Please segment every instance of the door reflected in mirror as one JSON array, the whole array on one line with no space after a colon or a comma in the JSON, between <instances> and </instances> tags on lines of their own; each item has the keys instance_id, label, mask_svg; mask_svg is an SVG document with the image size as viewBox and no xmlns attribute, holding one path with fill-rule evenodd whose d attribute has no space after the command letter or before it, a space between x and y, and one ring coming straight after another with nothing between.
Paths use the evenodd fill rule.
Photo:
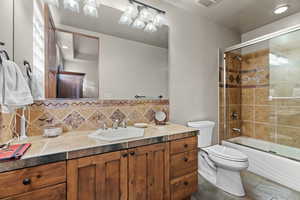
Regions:
<instances>
[{"instance_id":1,"label":"door reflected in mirror","mask_svg":"<svg viewBox=\"0 0 300 200\"><path fill-rule=\"evenodd\" d=\"M45 98L49 98L96 98L98 97L99 87L98 71L99 65L99 38L70 32L56 29L55 34L56 53L53 55L48 55L49 58L54 59L55 66L49 66L49 71L48 88L47 94L51 94Z\"/></svg>"}]
</instances>

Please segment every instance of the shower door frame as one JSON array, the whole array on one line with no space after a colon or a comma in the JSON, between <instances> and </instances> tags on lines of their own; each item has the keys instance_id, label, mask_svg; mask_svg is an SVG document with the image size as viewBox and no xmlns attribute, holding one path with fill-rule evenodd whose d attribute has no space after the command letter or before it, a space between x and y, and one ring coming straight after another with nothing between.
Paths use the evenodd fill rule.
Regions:
<instances>
[{"instance_id":1,"label":"shower door frame","mask_svg":"<svg viewBox=\"0 0 300 200\"><path fill-rule=\"evenodd\" d=\"M227 104L227 76L226 55L226 53L236 50L242 49L242 48L250 46L275 38L292 32L299 31L300 29L300 24L293 26L276 31L256 38L236 45L226 48L223 52L223 58L222 57L217 60L219 60L219 64L223 62L223 101L224 111L223 115L224 125L224 136L230 136L228 135L227 124L227 117L228 117L227 113L228 109ZM221 143L220 138L220 128L218 132L218 137L219 143ZM222 55L222 53L220 53L220 48L219 50L219 55ZM218 109L220 109L220 106L218 106ZM223 59L224 60L222 62L221 59ZM220 116L219 118L219 123L220 121Z\"/></svg>"}]
</instances>

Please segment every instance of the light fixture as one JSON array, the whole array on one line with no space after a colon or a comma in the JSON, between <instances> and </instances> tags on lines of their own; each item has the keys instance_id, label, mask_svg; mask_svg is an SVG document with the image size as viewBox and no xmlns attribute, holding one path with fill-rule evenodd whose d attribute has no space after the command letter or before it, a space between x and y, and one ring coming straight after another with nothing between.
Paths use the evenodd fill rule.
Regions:
<instances>
[{"instance_id":1,"label":"light fixture","mask_svg":"<svg viewBox=\"0 0 300 200\"><path fill-rule=\"evenodd\" d=\"M154 18L152 13L151 13L150 9L145 7L146 8L142 8L139 15L140 20L144 21L145 22L153 21L153 17Z\"/></svg>"},{"instance_id":2,"label":"light fixture","mask_svg":"<svg viewBox=\"0 0 300 200\"><path fill-rule=\"evenodd\" d=\"M137 17L139 13L137 6L133 4L130 4L125 11L124 14L132 18L132 19Z\"/></svg>"},{"instance_id":3,"label":"light fixture","mask_svg":"<svg viewBox=\"0 0 300 200\"><path fill-rule=\"evenodd\" d=\"M81 0L64 0L64 9L69 10L73 12L75 12L79 13L80 12L79 1Z\"/></svg>"},{"instance_id":4,"label":"light fixture","mask_svg":"<svg viewBox=\"0 0 300 200\"><path fill-rule=\"evenodd\" d=\"M140 29L144 29L144 28L146 25L144 21L139 18L136 18L138 19L134 19L136 20L134 21L132 26L135 28Z\"/></svg>"},{"instance_id":5,"label":"light fixture","mask_svg":"<svg viewBox=\"0 0 300 200\"><path fill-rule=\"evenodd\" d=\"M127 25L131 25L133 21L133 20L128 14L124 13L121 17L119 21L120 24Z\"/></svg>"},{"instance_id":6,"label":"light fixture","mask_svg":"<svg viewBox=\"0 0 300 200\"><path fill-rule=\"evenodd\" d=\"M165 17L160 13L156 15L153 20L154 25L160 27L164 24L165 24Z\"/></svg>"},{"instance_id":7,"label":"light fixture","mask_svg":"<svg viewBox=\"0 0 300 200\"><path fill-rule=\"evenodd\" d=\"M120 24L130 25L134 28L140 29L144 29L145 32L151 32L149 33L155 32L157 31L157 27L160 27L165 24L165 16L164 16L166 12L136 0L129 0L130 4L124 12L121 17L119 21Z\"/></svg>"},{"instance_id":8,"label":"light fixture","mask_svg":"<svg viewBox=\"0 0 300 200\"><path fill-rule=\"evenodd\" d=\"M64 49L69 49L69 47L65 45L60 46Z\"/></svg>"},{"instance_id":9,"label":"light fixture","mask_svg":"<svg viewBox=\"0 0 300 200\"><path fill-rule=\"evenodd\" d=\"M289 9L289 5L287 4L282 4L278 6L273 10L274 15L275 14L278 15L284 13Z\"/></svg>"},{"instance_id":10,"label":"light fixture","mask_svg":"<svg viewBox=\"0 0 300 200\"><path fill-rule=\"evenodd\" d=\"M152 23L148 23L145 29L146 32L152 33L157 31L157 27Z\"/></svg>"},{"instance_id":11,"label":"light fixture","mask_svg":"<svg viewBox=\"0 0 300 200\"><path fill-rule=\"evenodd\" d=\"M84 4L85 2L85 4L83 8L84 14L87 16L94 17L98 17L98 5L96 1L97 0L85 0Z\"/></svg>"},{"instance_id":12,"label":"light fixture","mask_svg":"<svg viewBox=\"0 0 300 200\"><path fill-rule=\"evenodd\" d=\"M59 7L59 1L57 0L44 0L44 2L50 5L52 5L58 7Z\"/></svg>"}]
</instances>

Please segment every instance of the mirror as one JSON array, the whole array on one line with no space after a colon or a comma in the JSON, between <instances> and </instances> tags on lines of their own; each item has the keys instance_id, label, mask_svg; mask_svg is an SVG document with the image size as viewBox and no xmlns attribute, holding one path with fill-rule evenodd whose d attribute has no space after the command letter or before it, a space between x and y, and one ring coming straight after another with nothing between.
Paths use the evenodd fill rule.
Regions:
<instances>
[{"instance_id":1,"label":"mirror","mask_svg":"<svg viewBox=\"0 0 300 200\"><path fill-rule=\"evenodd\" d=\"M83 0L79 0L78 11L67 9L63 1L58 0L58 6L45 3L49 0L14 0L14 22L13 31L9 32L10 28L5 34L11 37L12 51L12 59L24 70L32 69L31 82L30 86L35 100L51 99L76 99L80 98L113 99L168 98L168 26L164 25L152 33L119 23L121 17L128 2L124 0L124 5L119 6L113 1L102 1L98 9L98 17L93 17L86 15ZM0 6L0 15L7 19L13 18L2 13L12 1L4 0L0 3L7 2L7 6ZM4 37L3 33L0 33L0 42Z\"/></svg>"},{"instance_id":2,"label":"mirror","mask_svg":"<svg viewBox=\"0 0 300 200\"><path fill-rule=\"evenodd\" d=\"M299 56L300 50L300 31L296 31L270 40L270 52L269 56L270 72L270 97L277 99L287 99L300 98L300 60Z\"/></svg>"}]
</instances>

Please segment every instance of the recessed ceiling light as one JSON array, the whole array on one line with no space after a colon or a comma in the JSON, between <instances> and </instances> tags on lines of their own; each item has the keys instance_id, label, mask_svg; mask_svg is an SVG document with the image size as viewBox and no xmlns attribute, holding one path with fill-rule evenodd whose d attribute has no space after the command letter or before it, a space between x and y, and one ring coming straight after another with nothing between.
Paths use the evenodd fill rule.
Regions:
<instances>
[{"instance_id":1,"label":"recessed ceiling light","mask_svg":"<svg viewBox=\"0 0 300 200\"><path fill-rule=\"evenodd\" d=\"M273 12L273 13L278 15L283 13L287 11L289 9L289 5L285 4L281 5L280 5L275 8Z\"/></svg>"},{"instance_id":2,"label":"recessed ceiling light","mask_svg":"<svg viewBox=\"0 0 300 200\"><path fill-rule=\"evenodd\" d=\"M68 49L69 47L65 45L62 45L63 50L64 49Z\"/></svg>"}]
</instances>

